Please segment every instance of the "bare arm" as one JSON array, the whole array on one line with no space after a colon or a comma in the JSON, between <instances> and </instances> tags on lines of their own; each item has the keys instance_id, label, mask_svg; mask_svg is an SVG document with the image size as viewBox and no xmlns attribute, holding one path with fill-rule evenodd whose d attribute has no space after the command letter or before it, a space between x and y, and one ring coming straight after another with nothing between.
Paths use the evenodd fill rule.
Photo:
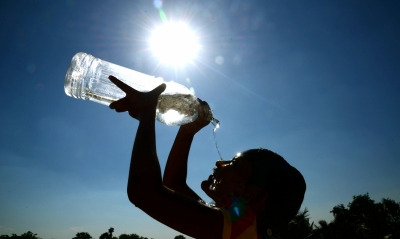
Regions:
<instances>
[{"instance_id":1,"label":"bare arm","mask_svg":"<svg viewBox=\"0 0 400 239\"><path fill-rule=\"evenodd\" d=\"M155 111L157 103L158 95L163 91L165 86L160 86L148 93L144 93L138 92L127 86L115 78L109 77L115 84L127 93L126 97L111 104L110 108L114 109L118 112L128 111L131 116L139 120L139 125L133 147L129 173L127 193L130 201L149 215L160 222L174 229L192 237L199 238L221 238L223 226L223 217L220 211L206 206L193 199L171 190L164 186L162 182L160 166L156 152L155 129Z\"/></svg>"},{"instance_id":2,"label":"bare arm","mask_svg":"<svg viewBox=\"0 0 400 239\"><path fill-rule=\"evenodd\" d=\"M187 169L188 157L191 144L193 140L194 134L190 133L186 131L181 127L179 130L174 142L173 146L170 152L164 173L163 180L164 185L169 188L173 190L189 197L195 200L201 200L201 198L188 186L186 182L187 174Z\"/></svg>"},{"instance_id":3,"label":"bare arm","mask_svg":"<svg viewBox=\"0 0 400 239\"><path fill-rule=\"evenodd\" d=\"M186 184L187 174L188 158L191 145L195 134L199 131L204 127L209 124L209 121L206 119L202 109L209 108L207 103L199 99L201 105L201 109L198 117L194 122L181 126L176 137L168 158L168 159L164 173L163 180L164 185L173 190L196 200L203 200Z\"/></svg>"}]
</instances>

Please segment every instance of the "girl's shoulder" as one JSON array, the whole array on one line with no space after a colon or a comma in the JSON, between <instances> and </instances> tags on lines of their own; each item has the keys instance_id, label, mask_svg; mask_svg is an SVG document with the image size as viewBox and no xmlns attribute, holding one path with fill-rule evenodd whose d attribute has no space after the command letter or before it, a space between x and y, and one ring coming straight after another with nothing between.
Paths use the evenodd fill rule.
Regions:
<instances>
[{"instance_id":1,"label":"girl's shoulder","mask_svg":"<svg viewBox=\"0 0 400 239\"><path fill-rule=\"evenodd\" d=\"M219 209L222 213L224 217L223 235L222 239L258 239L257 227L256 216L252 209L248 206L246 201L244 199L232 197L226 207L220 207Z\"/></svg>"}]
</instances>

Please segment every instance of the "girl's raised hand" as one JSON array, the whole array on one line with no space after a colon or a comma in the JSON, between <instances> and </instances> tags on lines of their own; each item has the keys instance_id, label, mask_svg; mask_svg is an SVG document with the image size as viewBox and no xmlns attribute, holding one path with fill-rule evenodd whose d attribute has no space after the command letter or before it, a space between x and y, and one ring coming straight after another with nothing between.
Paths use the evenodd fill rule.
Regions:
<instances>
[{"instance_id":1,"label":"girl's raised hand","mask_svg":"<svg viewBox=\"0 0 400 239\"><path fill-rule=\"evenodd\" d=\"M188 124L181 126L181 128L189 132L194 134L201 130L203 127L207 126L210 122L210 118L209 114L210 108L207 102L200 99L198 99L200 103L200 109L198 112L198 118L194 121Z\"/></svg>"},{"instance_id":2,"label":"girl's raised hand","mask_svg":"<svg viewBox=\"0 0 400 239\"><path fill-rule=\"evenodd\" d=\"M111 75L110 74L109 78L111 82L112 82L119 88L126 93L125 97L111 103L109 106L111 109L115 109L116 112L123 112L128 111L130 116L138 120L142 118L144 112L148 110L154 113L158 102L158 98L161 93L165 90L166 86L164 83L149 92L141 92L134 89L128 85Z\"/></svg>"}]
</instances>

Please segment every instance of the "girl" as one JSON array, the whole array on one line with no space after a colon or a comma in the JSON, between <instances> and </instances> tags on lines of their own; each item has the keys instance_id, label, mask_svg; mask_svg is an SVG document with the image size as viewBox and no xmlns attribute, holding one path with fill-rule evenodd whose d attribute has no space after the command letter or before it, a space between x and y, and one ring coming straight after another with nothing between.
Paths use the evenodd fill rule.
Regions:
<instances>
[{"instance_id":1,"label":"girl","mask_svg":"<svg viewBox=\"0 0 400 239\"><path fill-rule=\"evenodd\" d=\"M164 91L166 86L162 84L150 92L145 93L137 91L110 75L111 81L126 93L125 97L110 104L110 108L118 112L128 111L131 116L139 121L132 152L127 191L130 202L158 221L182 233L195 238L214 239L258 239L271 238L285 228L289 222L296 214L302 203L306 187L304 179L300 173L277 154L265 149L255 149L246 151L227 161L217 161L213 174L206 180L202 182L201 187L208 196L214 200L215 206L209 206L186 184L187 166L187 161L191 144L195 134L209 123L200 111L198 120L180 127L169 156L163 178L156 152L155 119L158 96ZM208 107L206 102L200 101L203 107Z\"/></svg>"}]
</instances>

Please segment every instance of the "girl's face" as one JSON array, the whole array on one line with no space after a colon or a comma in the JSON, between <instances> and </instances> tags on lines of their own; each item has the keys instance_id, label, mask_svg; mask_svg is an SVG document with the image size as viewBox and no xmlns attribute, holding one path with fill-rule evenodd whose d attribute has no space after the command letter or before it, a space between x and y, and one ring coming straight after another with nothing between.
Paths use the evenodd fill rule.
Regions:
<instances>
[{"instance_id":1,"label":"girl's face","mask_svg":"<svg viewBox=\"0 0 400 239\"><path fill-rule=\"evenodd\" d=\"M233 196L240 197L244 195L246 188L247 182L250 177L252 173L252 165L249 161L244 158L239 156L240 157L236 157L229 161L217 161L216 166L213 170L213 174L210 175L208 179L202 182L201 186L203 190L208 196L214 200L217 206L221 206L225 203L226 199Z\"/></svg>"}]
</instances>

